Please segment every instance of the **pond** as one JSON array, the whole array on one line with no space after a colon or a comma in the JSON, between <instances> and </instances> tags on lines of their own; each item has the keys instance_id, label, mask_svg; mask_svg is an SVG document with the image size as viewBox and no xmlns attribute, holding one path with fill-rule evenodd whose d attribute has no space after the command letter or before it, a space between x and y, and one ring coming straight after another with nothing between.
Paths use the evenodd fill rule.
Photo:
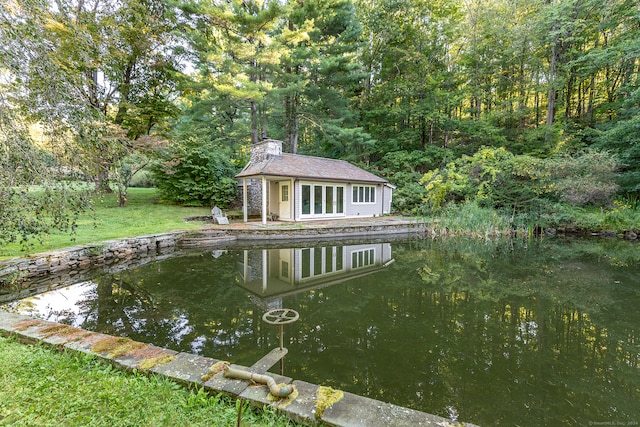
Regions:
<instances>
[{"instance_id":1,"label":"pond","mask_svg":"<svg viewBox=\"0 0 640 427\"><path fill-rule=\"evenodd\" d=\"M334 242L311 246L229 247L224 250L197 251L115 274L97 272L90 280L6 305L6 309L72 325L249 366L278 345L277 328L262 321L264 311L282 307L299 311L300 320L284 327L287 356L284 367L286 376L481 425L639 425L640 409L640 249L637 244L615 240L480 241L453 239L373 242Z\"/></svg>"}]
</instances>

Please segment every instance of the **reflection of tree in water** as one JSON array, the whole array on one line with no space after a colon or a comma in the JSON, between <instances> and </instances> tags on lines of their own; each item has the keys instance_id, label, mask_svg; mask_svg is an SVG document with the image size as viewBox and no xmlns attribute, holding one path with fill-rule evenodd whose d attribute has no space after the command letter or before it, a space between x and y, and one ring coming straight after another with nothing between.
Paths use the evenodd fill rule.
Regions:
<instances>
[{"instance_id":1,"label":"reflection of tree in water","mask_svg":"<svg viewBox=\"0 0 640 427\"><path fill-rule=\"evenodd\" d=\"M262 313L255 310L246 294L235 286L237 255L229 253L212 260L210 255L200 253L192 256L172 259L112 275L105 274L93 279L97 284L97 298L81 301L82 313L87 319L84 328L152 343L182 351L187 351L222 358L244 353L237 347L246 347L250 349L246 357L262 357L256 345L263 339L260 327Z\"/></svg>"},{"instance_id":2,"label":"reflection of tree in water","mask_svg":"<svg viewBox=\"0 0 640 427\"><path fill-rule=\"evenodd\" d=\"M413 248L394 246L395 265L376 276L377 290L369 292L370 282L355 280L344 286L310 293L300 304L301 318L297 343L305 361L303 366L290 366L294 377L302 375L309 381L326 381L327 377L336 379L332 385L373 397L445 415L452 404L460 414L460 419L486 424L520 422L524 425L583 424L595 419L635 420L638 416L640 352L638 330L640 316L634 307L640 299L640 291L630 277L638 271L623 273L594 253L591 246L574 247L573 252L555 251L554 244L529 242L526 251L515 247L457 240L446 244L430 242L414 243ZM339 310L331 303L341 300Z\"/></svg>"},{"instance_id":3,"label":"reflection of tree in water","mask_svg":"<svg viewBox=\"0 0 640 427\"><path fill-rule=\"evenodd\" d=\"M284 373L295 378L336 387L442 415L455 410L461 419L484 425L504 424L541 425L585 424L593 419L637 420L636 403L639 397L638 327L640 323L637 254L618 243L568 242L557 244L551 241L501 241L496 243L459 239L444 241L417 241L392 245L395 263L374 274L283 298L282 306L299 310L300 320L284 329L288 353ZM99 298L83 301L82 314L95 329L172 348L250 365L277 345L277 330L261 321L262 313L238 285L237 264L243 261L241 253L229 252L214 260L207 253L172 259L119 274L97 277Z\"/></svg>"}]
</instances>

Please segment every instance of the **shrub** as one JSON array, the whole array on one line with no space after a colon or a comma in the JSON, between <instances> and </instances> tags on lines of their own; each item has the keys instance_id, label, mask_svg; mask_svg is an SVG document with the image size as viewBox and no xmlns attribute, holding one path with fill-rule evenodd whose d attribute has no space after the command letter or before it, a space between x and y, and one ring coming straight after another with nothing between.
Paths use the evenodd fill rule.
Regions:
<instances>
[{"instance_id":1,"label":"shrub","mask_svg":"<svg viewBox=\"0 0 640 427\"><path fill-rule=\"evenodd\" d=\"M610 229L618 232L627 231L637 231L640 227L640 210L631 203L627 201L615 200L612 207L604 211L605 218L603 223Z\"/></svg>"},{"instance_id":2,"label":"shrub","mask_svg":"<svg viewBox=\"0 0 640 427\"><path fill-rule=\"evenodd\" d=\"M432 209L437 210L444 202L452 200L463 200L477 203L481 206L518 211L528 210L539 204L540 198L545 196L549 193L550 189L543 161L534 157L523 155L518 156L514 155L503 148L490 148L484 147L472 156L465 156L449 164L444 168L427 172L421 180L427 190L426 203Z\"/></svg>"},{"instance_id":3,"label":"shrub","mask_svg":"<svg viewBox=\"0 0 640 427\"><path fill-rule=\"evenodd\" d=\"M218 206L225 209L235 199L237 192L237 183L234 178L236 170L233 164L222 148L211 143L205 143L201 144L193 140L191 144L182 144L174 146L164 152L159 160L152 166L155 182L163 198L178 203L188 206Z\"/></svg>"},{"instance_id":4,"label":"shrub","mask_svg":"<svg viewBox=\"0 0 640 427\"><path fill-rule=\"evenodd\" d=\"M576 206L584 206L588 205L599 206L604 206L610 203L618 188L616 181L616 172L619 166L617 159L607 151L588 150L573 156L564 156L549 161L549 170L554 183L555 189L561 200Z\"/></svg>"}]
</instances>

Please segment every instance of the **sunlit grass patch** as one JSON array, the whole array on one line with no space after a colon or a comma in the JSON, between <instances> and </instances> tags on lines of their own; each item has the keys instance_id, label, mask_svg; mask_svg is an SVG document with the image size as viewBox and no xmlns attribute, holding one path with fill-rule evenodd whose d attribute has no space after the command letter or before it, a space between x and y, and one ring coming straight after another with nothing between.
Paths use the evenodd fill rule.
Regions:
<instances>
[{"instance_id":1,"label":"sunlit grass patch","mask_svg":"<svg viewBox=\"0 0 640 427\"><path fill-rule=\"evenodd\" d=\"M185 207L174 205L160 204L158 200L157 190L152 188L130 188L128 204L123 208L119 208L117 195L112 194L93 197L93 211L88 210L81 214L77 221L77 227L74 234L55 232L42 236L43 242L33 241L25 250L21 244L17 242L6 245L0 248L0 259L31 254L74 245L91 243L113 239L202 227L201 223L183 221L186 217L211 215L208 207ZM33 191L39 191L34 186Z\"/></svg>"},{"instance_id":2,"label":"sunlit grass patch","mask_svg":"<svg viewBox=\"0 0 640 427\"><path fill-rule=\"evenodd\" d=\"M132 426L237 426L238 411L235 402L221 395L209 395L201 389L189 390L161 376L119 371L109 364L93 356L68 352L60 352L44 346L32 346L21 344L12 339L0 337L0 424L16 426ZM283 427L297 425L288 419L276 415L272 409L256 410L245 408L242 413L242 425Z\"/></svg>"}]
</instances>

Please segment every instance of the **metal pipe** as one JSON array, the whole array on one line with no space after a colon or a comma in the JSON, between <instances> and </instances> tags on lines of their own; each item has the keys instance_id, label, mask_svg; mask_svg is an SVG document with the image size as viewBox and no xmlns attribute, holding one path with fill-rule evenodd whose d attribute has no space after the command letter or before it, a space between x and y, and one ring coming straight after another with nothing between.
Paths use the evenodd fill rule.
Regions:
<instances>
[{"instance_id":1,"label":"metal pipe","mask_svg":"<svg viewBox=\"0 0 640 427\"><path fill-rule=\"evenodd\" d=\"M267 385L272 395L276 397L284 398L290 395L294 391L291 385L278 386L273 378L267 375L259 374L243 370L232 368L227 364L224 369L224 376L228 378L244 379Z\"/></svg>"}]
</instances>

